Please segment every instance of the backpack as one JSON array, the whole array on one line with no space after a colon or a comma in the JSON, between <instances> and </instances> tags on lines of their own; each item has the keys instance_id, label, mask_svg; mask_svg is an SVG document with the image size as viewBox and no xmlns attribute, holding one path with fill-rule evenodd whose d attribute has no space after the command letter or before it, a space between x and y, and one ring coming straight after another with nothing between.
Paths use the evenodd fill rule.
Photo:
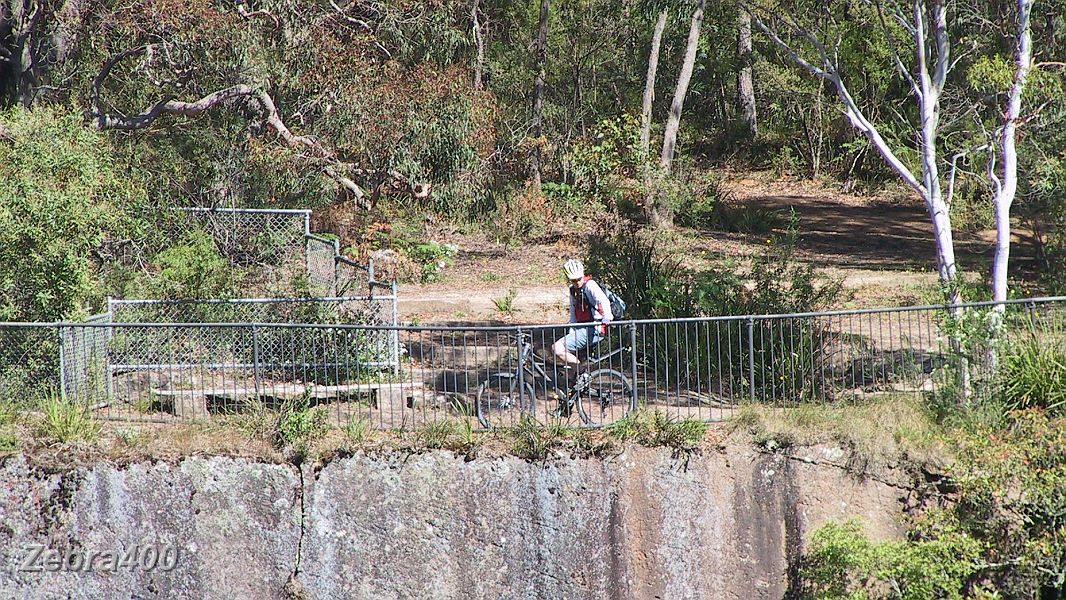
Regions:
<instances>
[{"instance_id":1,"label":"backpack","mask_svg":"<svg viewBox=\"0 0 1066 600\"><path fill-rule=\"evenodd\" d=\"M595 280L597 284L608 298L614 320L619 320L624 316L627 306L624 300L608 288L599 280Z\"/></svg>"}]
</instances>

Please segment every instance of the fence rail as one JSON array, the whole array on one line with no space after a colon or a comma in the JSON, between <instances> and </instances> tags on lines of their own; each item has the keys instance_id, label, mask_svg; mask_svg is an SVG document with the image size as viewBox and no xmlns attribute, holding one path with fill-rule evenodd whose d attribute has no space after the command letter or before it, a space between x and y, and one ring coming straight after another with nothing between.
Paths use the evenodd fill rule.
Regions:
<instances>
[{"instance_id":1,"label":"fence rail","mask_svg":"<svg viewBox=\"0 0 1066 600\"><path fill-rule=\"evenodd\" d=\"M413 327L374 324L257 322L124 322L101 315L86 323L0 323L0 399L30 400L53 389L92 408L100 418L139 421L179 421L237 412L262 404L274 406L297 397L325 406L336 424L358 415L382 429L411 427L445 419L467 419L475 426L513 424L524 411L544 422L558 415L557 391L565 391L573 377L554 357L551 346L571 329L569 325ZM612 324L584 371L602 386L616 386L596 398L612 400L600 413L607 420L621 417L631 404L665 412L673 418L726 419L741 405L752 402L784 407L805 403L829 404L860 403L890 396L931 397L994 393L997 382L993 349L1007 356L1013 344L1028 342L1062 349L1066 343L1066 298L1046 298L1004 303L999 313L991 303L967 305L957 315L943 306L816 313L623 322ZM113 305L117 317L125 306L182 308L198 304L142 301ZM603 424L583 411L560 415L571 426ZM243 306L269 306L268 301L247 301ZM299 306L300 300L286 299L286 305Z\"/></svg>"}]
</instances>

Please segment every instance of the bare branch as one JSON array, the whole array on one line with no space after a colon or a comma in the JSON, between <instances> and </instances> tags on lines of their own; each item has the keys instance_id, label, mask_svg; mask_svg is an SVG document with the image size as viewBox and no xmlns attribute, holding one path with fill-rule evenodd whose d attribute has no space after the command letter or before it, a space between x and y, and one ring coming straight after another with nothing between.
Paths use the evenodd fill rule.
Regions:
<instances>
[{"instance_id":1,"label":"bare branch","mask_svg":"<svg viewBox=\"0 0 1066 600\"><path fill-rule=\"evenodd\" d=\"M336 15L343 19L347 22L358 27L373 36L375 32L373 28L364 20L355 18L347 14L346 10L339 6L335 0L329 0L330 5L334 10ZM371 43L388 59L392 58L391 52L386 48L376 39L372 38Z\"/></svg>"},{"instance_id":2,"label":"bare branch","mask_svg":"<svg viewBox=\"0 0 1066 600\"><path fill-rule=\"evenodd\" d=\"M757 28L770 38L776 45L789 54L793 61L809 72L813 75L826 79L830 78L827 71L821 68L816 67L804 58L775 32L766 26L759 17L752 15L753 21Z\"/></svg>"},{"instance_id":3,"label":"bare branch","mask_svg":"<svg viewBox=\"0 0 1066 600\"><path fill-rule=\"evenodd\" d=\"M754 24L777 45L790 55L795 62L812 74L833 84L845 109L845 114L854 128L862 133L879 152L893 170L911 187L924 197L927 195L926 186L918 180L911 171L898 157L876 127L867 118L861 108L851 95L836 66L831 60L823 44L810 32L803 28L798 28L800 32L818 51L823 68L818 68L804 58L789 44L785 41L759 17L753 13L752 18Z\"/></svg>"},{"instance_id":4,"label":"bare branch","mask_svg":"<svg viewBox=\"0 0 1066 600\"><path fill-rule=\"evenodd\" d=\"M369 33L373 33L374 31L368 23L360 19L355 18L348 15L345 10L340 7L334 0L329 0L330 5L336 12L336 14L348 22L361 28Z\"/></svg>"},{"instance_id":5,"label":"bare branch","mask_svg":"<svg viewBox=\"0 0 1066 600\"><path fill-rule=\"evenodd\" d=\"M885 19L882 3L878 2L876 8L882 31L888 41L890 52L899 72L911 86L912 90L916 95L920 96L921 90L908 69L903 63L898 50L897 45Z\"/></svg>"},{"instance_id":6,"label":"bare branch","mask_svg":"<svg viewBox=\"0 0 1066 600\"><path fill-rule=\"evenodd\" d=\"M952 156L951 163L951 168L949 174L949 179L945 202L950 209L952 202L954 193L958 160L967 156L972 153L987 149L989 148L989 144L985 143L956 153Z\"/></svg>"},{"instance_id":7,"label":"bare branch","mask_svg":"<svg viewBox=\"0 0 1066 600\"><path fill-rule=\"evenodd\" d=\"M97 76L93 79L91 100L95 114L104 114L100 102L100 89L103 83L109 75L115 65L129 57L146 51L149 46L140 46L119 53L111 57L105 62Z\"/></svg>"},{"instance_id":8,"label":"bare branch","mask_svg":"<svg viewBox=\"0 0 1066 600\"><path fill-rule=\"evenodd\" d=\"M249 11L244 0L236 0L237 13L245 19L250 19L258 16L270 18L274 23L274 28L276 29L280 28L280 22L279 18L267 10L263 9Z\"/></svg>"}]
</instances>

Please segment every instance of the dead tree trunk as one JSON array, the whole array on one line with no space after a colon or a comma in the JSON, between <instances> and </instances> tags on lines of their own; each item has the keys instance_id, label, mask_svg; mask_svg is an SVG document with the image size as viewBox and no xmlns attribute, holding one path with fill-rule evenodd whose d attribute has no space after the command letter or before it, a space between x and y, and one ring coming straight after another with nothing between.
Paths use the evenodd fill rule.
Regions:
<instances>
[{"instance_id":1,"label":"dead tree trunk","mask_svg":"<svg viewBox=\"0 0 1066 600\"><path fill-rule=\"evenodd\" d=\"M547 39L550 8L550 0L541 0L538 31L535 49L535 56L538 72L534 83L533 98L533 136L535 140L535 145L533 154L534 168L534 186L539 190L541 186L543 165L542 143L543 129L543 96L546 77L547 61Z\"/></svg>"},{"instance_id":2,"label":"dead tree trunk","mask_svg":"<svg viewBox=\"0 0 1066 600\"><path fill-rule=\"evenodd\" d=\"M737 47L739 67L737 73L737 99L742 115L745 128L745 133L749 140L754 140L757 135L757 117L755 95L753 84L753 68L754 58L752 40L752 26L750 14L741 9L738 13L738 28Z\"/></svg>"},{"instance_id":3,"label":"dead tree trunk","mask_svg":"<svg viewBox=\"0 0 1066 600\"><path fill-rule=\"evenodd\" d=\"M654 27L649 56L645 87L643 96L641 130L640 147L646 157L648 153L650 142L650 130L652 107L654 101L656 76L662 37L667 22L668 12L664 9L659 15Z\"/></svg>"}]
</instances>

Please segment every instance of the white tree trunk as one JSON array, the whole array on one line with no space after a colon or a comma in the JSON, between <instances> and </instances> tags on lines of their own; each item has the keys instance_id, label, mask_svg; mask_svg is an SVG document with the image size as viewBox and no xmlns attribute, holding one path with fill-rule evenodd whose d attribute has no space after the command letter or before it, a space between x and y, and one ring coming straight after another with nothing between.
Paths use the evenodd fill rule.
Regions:
<instances>
[{"instance_id":1,"label":"white tree trunk","mask_svg":"<svg viewBox=\"0 0 1066 600\"><path fill-rule=\"evenodd\" d=\"M738 28L737 47L739 63L739 68L737 72L737 91L738 101L746 128L747 137L753 141L757 135L757 117L755 97L753 82L753 66L754 60L752 40L752 26L750 14L741 9L738 13Z\"/></svg>"},{"instance_id":2,"label":"white tree trunk","mask_svg":"<svg viewBox=\"0 0 1066 600\"><path fill-rule=\"evenodd\" d=\"M655 94L655 83L662 36L666 25L668 12L664 10L659 14L654 28L649 55L645 88L643 97L640 148L646 157L648 153L650 142L650 130L652 107Z\"/></svg>"},{"instance_id":3,"label":"white tree trunk","mask_svg":"<svg viewBox=\"0 0 1066 600\"><path fill-rule=\"evenodd\" d=\"M665 128L664 139L660 164L663 170L668 173L672 165L683 106L694 67L705 7L705 0L699 0L697 6L692 15L686 49L681 69Z\"/></svg>"},{"instance_id":4,"label":"white tree trunk","mask_svg":"<svg viewBox=\"0 0 1066 600\"><path fill-rule=\"evenodd\" d=\"M1016 50L1016 70L1013 84L1009 94L1000 141L1000 158L1002 162L1002 172L997 182L993 171L994 203L997 237L992 273L993 301L1005 301L1007 297L1008 271L1011 232L1010 219L1010 210L1017 191L1017 151L1016 142L1018 121L1021 115L1022 99L1032 61L1032 45L1030 19L1035 0L1018 0L1018 34ZM1001 313L1004 309L1004 305L999 305L995 308Z\"/></svg>"},{"instance_id":5,"label":"white tree trunk","mask_svg":"<svg viewBox=\"0 0 1066 600\"><path fill-rule=\"evenodd\" d=\"M473 84L474 89L479 90L483 88L483 82L485 59L485 47L482 29L478 16L480 0L474 0L471 9L472 28L476 46L476 51L475 70Z\"/></svg>"}]
</instances>

